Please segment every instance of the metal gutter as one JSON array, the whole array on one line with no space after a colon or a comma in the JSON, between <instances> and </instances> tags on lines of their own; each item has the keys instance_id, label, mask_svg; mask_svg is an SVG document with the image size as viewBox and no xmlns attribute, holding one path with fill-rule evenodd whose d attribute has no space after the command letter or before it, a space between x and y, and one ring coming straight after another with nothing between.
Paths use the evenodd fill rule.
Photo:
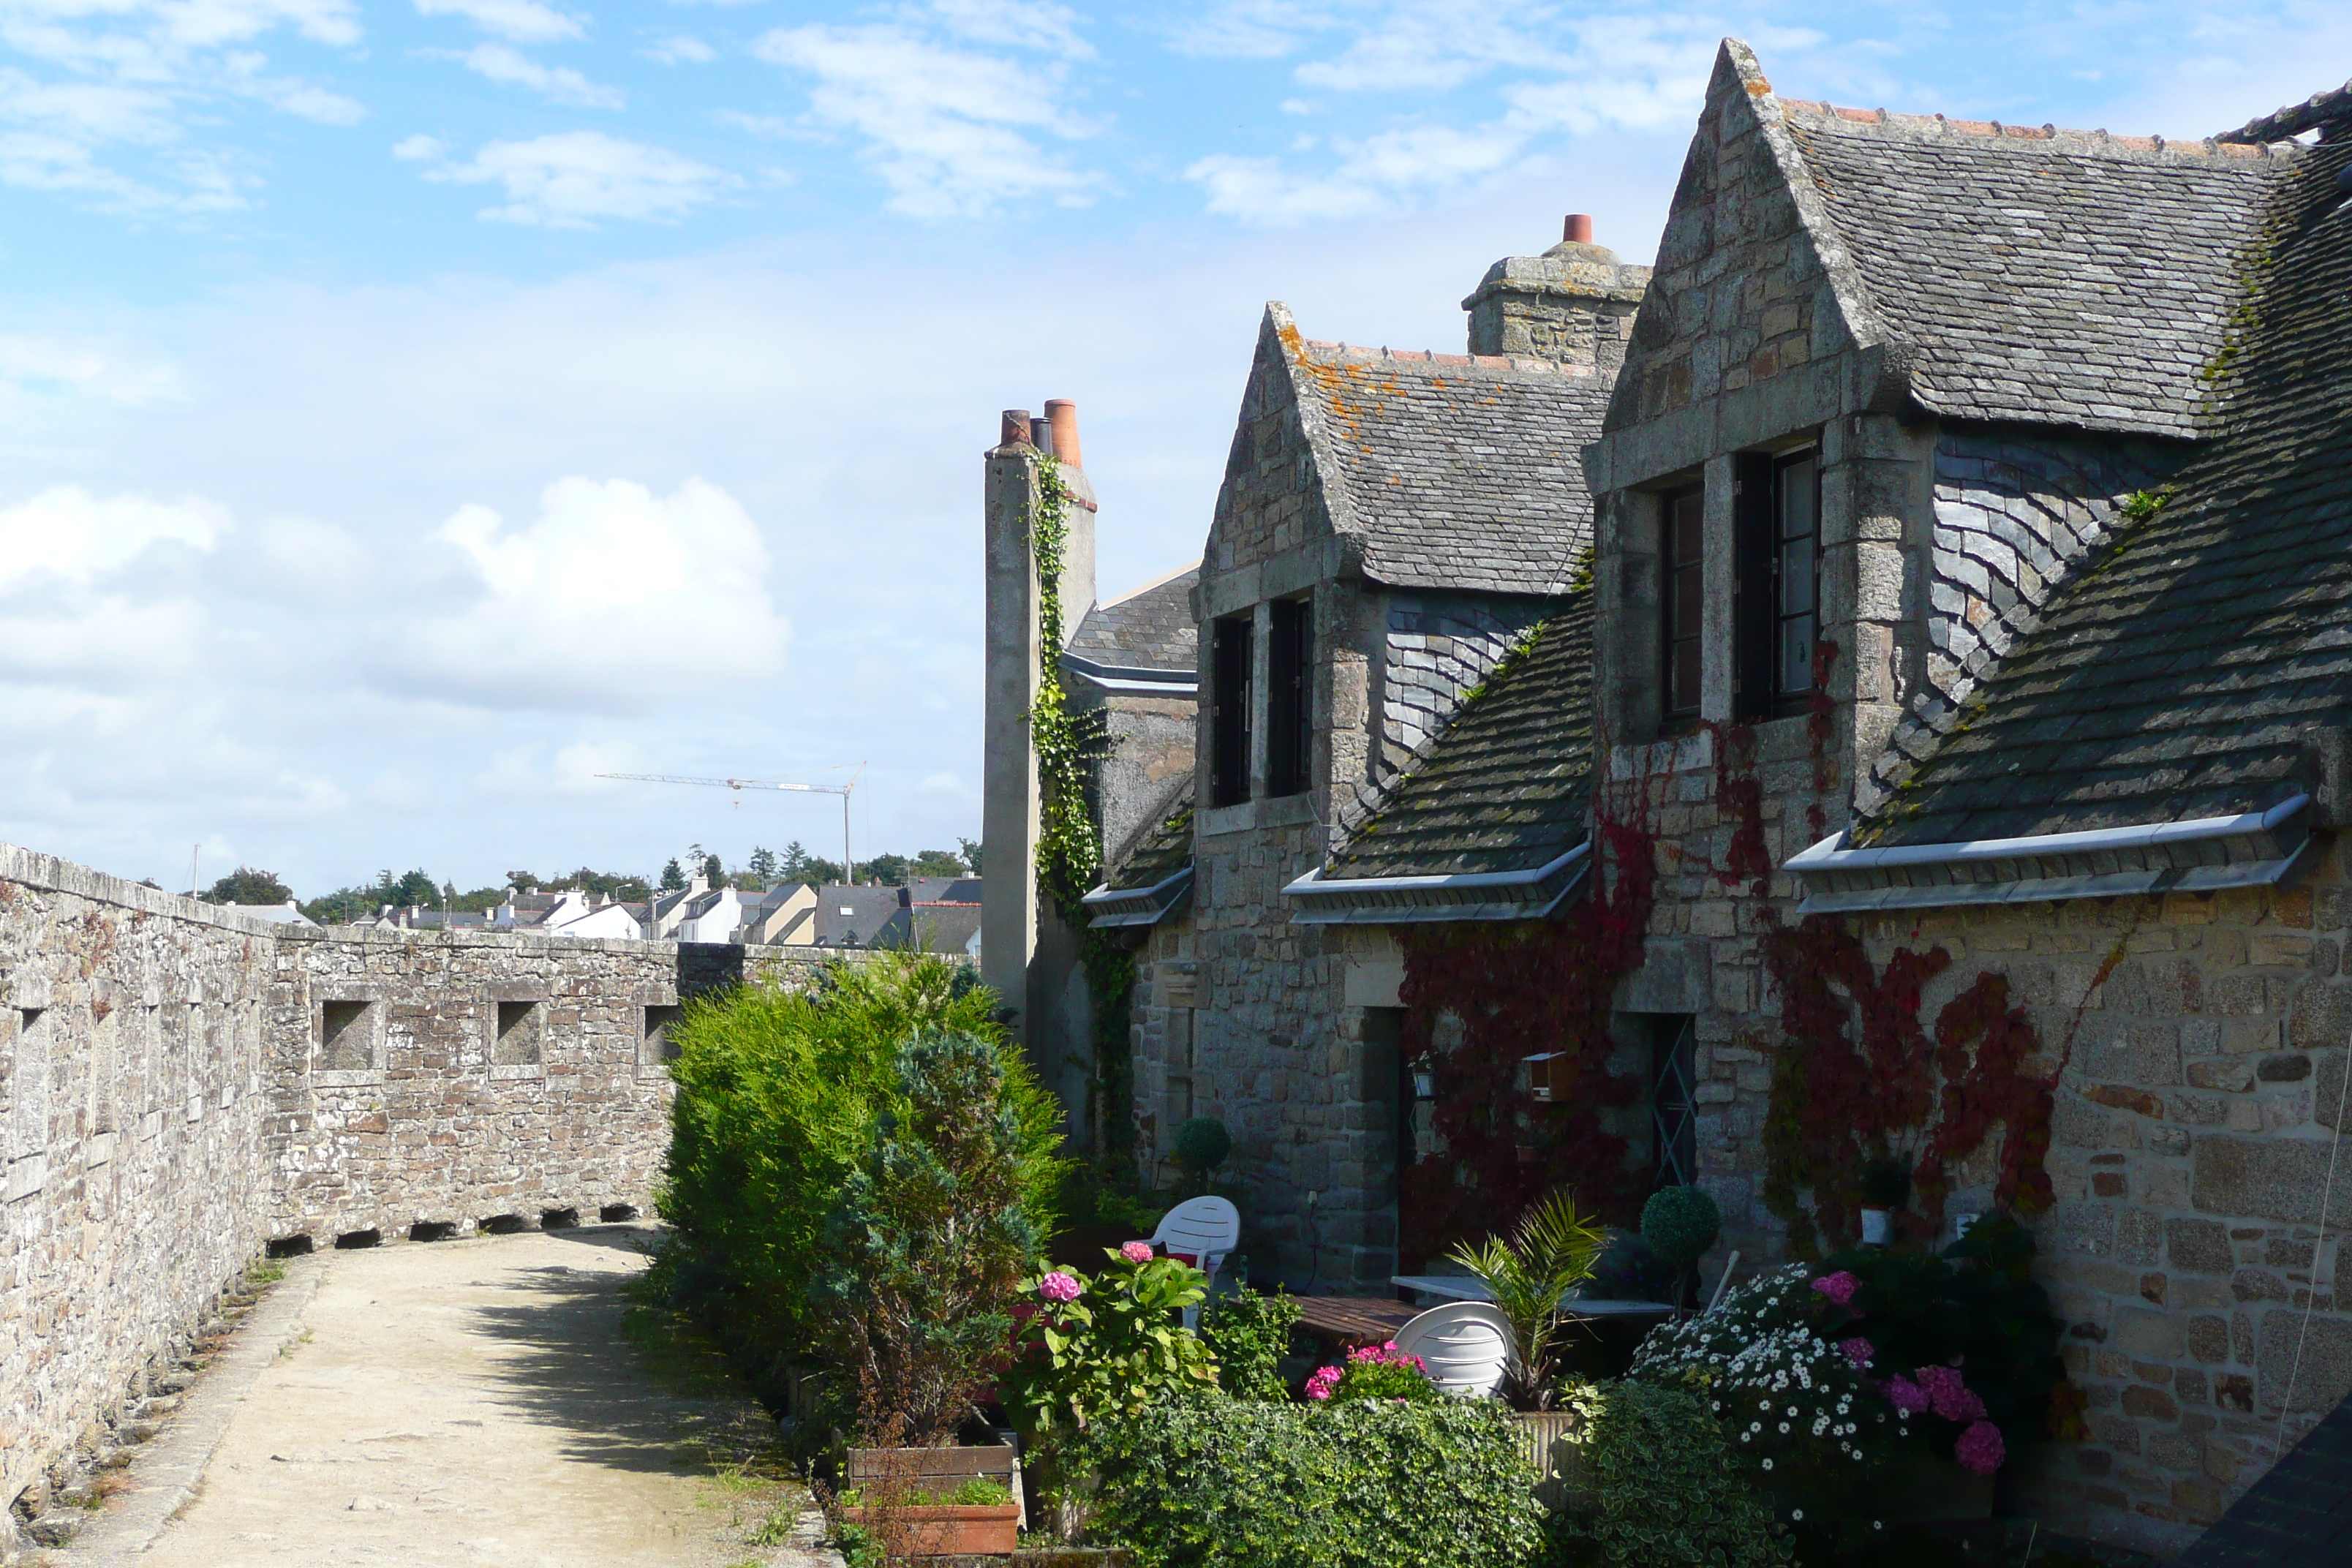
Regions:
<instances>
[{"instance_id":1,"label":"metal gutter","mask_svg":"<svg viewBox=\"0 0 2352 1568\"><path fill-rule=\"evenodd\" d=\"M1198 695L1198 672L1192 669L1174 670L1108 665L1065 652L1060 661L1064 670L1107 692L1179 698Z\"/></svg>"},{"instance_id":2,"label":"metal gutter","mask_svg":"<svg viewBox=\"0 0 2352 1568\"><path fill-rule=\"evenodd\" d=\"M1857 849L1840 848L1844 833L1823 840L1785 862L1806 884L1807 895L1797 912L1806 914L2063 900L2274 885L2298 875L2309 852L2308 795L2298 794L2264 811L2186 821L2011 838Z\"/></svg>"},{"instance_id":3,"label":"metal gutter","mask_svg":"<svg viewBox=\"0 0 2352 1568\"><path fill-rule=\"evenodd\" d=\"M1541 867L1514 871L1374 878L1328 878L1323 868L1309 872L1283 888L1284 895L1294 901L1293 922L1303 924L1395 924L1537 919L1551 913L1580 889L1590 870L1588 838Z\"/></svg>"},{"instance_id":4,"label":"metal gutter","mask_svg":"<svg viewBox=\"0 0 2352 1568\"><path fill-rule=\"evenodd\" d=\"M1120 889L1101 886L1082 896L1081 904L1092 913L1087 924L1091 930L1153 926L1173 910L1190 892L1194 873L1190 862L1177 872L1149 888Z\"/></svg>"}]
</instances>

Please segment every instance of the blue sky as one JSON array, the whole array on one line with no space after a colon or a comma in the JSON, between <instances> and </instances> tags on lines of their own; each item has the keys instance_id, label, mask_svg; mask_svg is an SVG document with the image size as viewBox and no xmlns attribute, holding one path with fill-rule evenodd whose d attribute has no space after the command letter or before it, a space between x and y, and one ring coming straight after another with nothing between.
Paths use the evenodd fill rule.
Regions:
<instances>
[{"instance_id":1,"label":"blue sky","mask_svg":"<svg viewBox=\"0 0 2352 1568\"><path fill-rule=\"evenodd\" d=\"M1002 407L1076 398L1101 514L1107 596L1198 553L1262 302L1286 299L1312 336L1455 349L1462 298L1495 258L1541 249L1576 209L1630 260L1648 259L1717 38L1747 37L1783 92L1847 103L2181 136L2221 131L2352 73L2352 8L2325 4L1817 5L1725 11L1575 5L1241 3L1113 8L949 1L877 5L494 0L0 0L0 838L183 886L190 852L278 869L306 894L417 863L470 887L516 868L652 867L694 840L739 861L755 843L837 846L829 802L608 784L604 770L792 775L863 760L858 849L938 847L978 831L979 458Z\"/></svg>"}]
</instances>

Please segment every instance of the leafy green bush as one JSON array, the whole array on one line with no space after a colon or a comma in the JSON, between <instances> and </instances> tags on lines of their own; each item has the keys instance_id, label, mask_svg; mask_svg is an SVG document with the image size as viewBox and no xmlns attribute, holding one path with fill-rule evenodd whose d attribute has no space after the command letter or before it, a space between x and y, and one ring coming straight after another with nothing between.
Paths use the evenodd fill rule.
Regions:
<instances>
[{"instance_id":1,"label":"leafy green bush","mask_svg":"<svg viewBox=\"0 0 2352 1568\"><path fill-rule=\"evenodd\" d=\"M671 1035L681 1053L670 1067L677 1089L661 1210L676 1229L647 1285L673 1304L695 1310L755 1361L797 1359L824 1329L809 1299L827 1222L873 1143L877 1125L907 1110L898 1057L902 1045L924 1032L955 1032L989 1041L1001 1063L1003 1101L1017 1131L1017 1180L1024 1210L1040 1233L1052 1229L1054 1194L1067 1163L1059 1157L1061 1109L995 1021L996 998L963 968L934 954L894 954L860 968L832 964L804 991L748 985L690 1003Z\"/></svg>"},{"instance_id":2,"label":"leafy green bush","mask_svg":"<svg viewBox=\"0 0 2352 1568\"><path fill-rule=\"evenodd\" d=\"M905 1100L901 1113L876 1124L868 1159L847 1179L828 1226L813 1297L833 1329L827 1339L849 1367L860 1393L860 1434L869 1445L924 1446L950 1440L985 1389L1013 1327L1011 1310L1024 1273L1042 1242L1021 1203L1021 1131L1015 1110L1006 1102L1004 1062L994 1044L966 1033L919 1037L898 1052L898 1087Z\"/></svg>"},{"instance_id":3,"label":"leafy green bush","mask_svg":"<svg viewBox=\"0 0 2352 1568\"><path fill-rule=\"evenodd\" d=\"M1178 1259L1152 1257L1147 1245L1130 1242L1131 1254L1106 1248L1107 1266L1090 1281L1074 1270L1053 1269L1026 1283L1036 1298L1021 1327L1013 1363L1000 1381L1027 1429L1049 1445L1108 1415L1136 1410L1156 1398L1214 1384L1217 1368L1206 1345L1180 1321L1182 1309L1198 1304L1205 1292L1206 1276Z\"/></svg>"},{"instance_id":4,"label":"leafy green bush","mask_svg":"<svg viewBox=\"0 0 2352 1568\"><path fill-rule=\"evenodd\" d=\"M1228 1394L1240 1398L1278 1402L1286 1398L1287 1390L1279 1369L1302 1308L1297 1300L1284 1292L1264 1295L1244 1291L1213 1300L1204 1310L1200 1334L1217 1359L1219 1385Z\"/></svg>"},{"instance_id":5,"label":"leafy green bush","mask_svg":"<svg viewBox=\"0 0 2352 1568\"><path fill-rule=\"evenodd\" d=\"M1152 1407L1098 1425L1082 1449L1100 1481L1092 1533L1134 1549L1138 1568L1418 1568L1433 1563L1519 1568L1535 1561L1540 1540L1533 1476L1510 1413L1491 1401L1445 1400L1427 1405L1366 1401L1328 1407L1244 1402L1213 1394Z\"/></svg>"},{"instance_id":6,"label":"leafy green bush","mask_svg":"<svg viewBox=\"0 0 2352 1568\"><path fill-rule=\"evenodd\" d=\"M1757 1568L1792 1561L1793 1546L1777 1528L1769 1506L1743 1479L1705 1394L1683 1388L1613 1383L1572 1385L1562 1394L1561 1406L1583 1414L1582 1428L1570 1438L1581 1452L1581 1484L1559 1525L1570 1562L1617 1568Z\"/></svg>"},{"instance_id":7,"label":"leafy green bush","mask_svg":"<svg viewBox=\"0 0 2352 1568\"><path fill-rule=\"evenodd\" d=\"M1433 1403L1446 1396L1428 1376L1423 1358L1400 1352L1392 1340L1379 1346L1364 1345L1350 1350L1345 1363L1322 1366L1307 1380L1304 1392L1308 1400L1336 1404L1366 1399L1420 1404Z\"/></svg>"},{"instance_id":8,"label":"leafy green bush","mask_svg":"<svg viewBox=\"0 0 2352 1568\"><path fill-rule=\"evenodd\" d=\"M1683 1268L1694 1264L1714 1242L1720 1229L1720 1214L1715 1202L1704 1190L1690 1186L1674 1186L1660 1189L1646 1201L1641 1217L1641 1235L1654 1254L1671 1268Z\"/></svg>"}]
</instances>

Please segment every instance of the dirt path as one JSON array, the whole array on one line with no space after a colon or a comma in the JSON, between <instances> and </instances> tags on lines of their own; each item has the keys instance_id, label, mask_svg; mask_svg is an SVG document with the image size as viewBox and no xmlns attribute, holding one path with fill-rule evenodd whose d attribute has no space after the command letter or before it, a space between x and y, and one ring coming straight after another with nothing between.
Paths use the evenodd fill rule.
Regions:
<instances>
[{"instance_id":1,"label":"dirt path","mask_svg":"<svg viewBox=\"0 0 2352 1568\"><path fill-rule=\"evenodd\" d=\"M189 1503L150 1541L112 1539L106 1521L51 1560L65 1568L118 1561L151 1568L306 1568L312 1564L496 1565L505 1568L712 1568L838 1561L785 1538L805 1500L792 1484L756 1479L774 1428L706 1353L641 1333L642 1347L624 1337L623 1281L644 1266L645 1227L605 1226L335 1253L297 1267L320 1270L315 1293L281 1334L285 1349L239 1392L223 1384L234 1409Z\"/></svg>"}]
</instances>

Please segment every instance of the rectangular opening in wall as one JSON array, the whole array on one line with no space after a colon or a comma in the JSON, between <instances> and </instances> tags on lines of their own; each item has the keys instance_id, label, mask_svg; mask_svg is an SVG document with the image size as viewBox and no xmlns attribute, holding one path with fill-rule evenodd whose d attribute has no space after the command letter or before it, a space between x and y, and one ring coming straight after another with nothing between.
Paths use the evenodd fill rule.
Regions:
<instances>
[{"instance_id":1,"label":"rectangular opening in wall","mask_svg":"<svg viewBox=\"0 0 2352 1568\"><path fill-rule=\"evenodd\" d=\"M1212 627L1211 742L1212 805L1218 807L1240 804L1250 799L1251 691L1253 619L1245 615L1216 618Z\"/></svg>"},{"instance_id":2,"label":"rectangular opening in wall","mask_svg":"<svg viewBox=\"0 0 2352 1568\"><path fill-rule=\"evenodd\" d=\"M1270 608L1268 724L1268 795L1277 796L1306 793L1311 786L1312 746L1312 679L1313 674L1311 600L1303 598L1275 601Z\"/></svg>"},{"instance_id":3,"label":"rectangular opening in wall","mask_svg":"<svg viewBox=\"0 0 2352 1568\"><path fill-rule=\"evenodd\" d=\"M497 1003L497 1036L493 1046L492 1061L493 1066L516 1066L536 1064L541 1060L542 1007L536 1000L514 1000Z\"/></svg>"},{"instance_id":4,"label":"rectangular opening in wall","mask_svg":"<svg viewBox=\"0 0 2352 1568\"><path fill-rule=\"evenodd\" d=\"M1704 590L1704 490L1694 487L1671 492L1662 498L1660 553L1661 703L1662 731L1671 733L1680 732L1699 720L1702 707Z\"/></svg>"},{"instance_id":5,"label":"rectangular opening in wall","mask_svg":"<svg viewBox=\"0 0 2352 1568\"><path fill-rule=\"evenodd\" d=\"M1389 1134L1389 1170L1377 1180L1372 1194L1381 1205L1399 1199L1404 1170L1414 1163L1412 1078L1402 1050L1404 1011L1402 1007L1366 1007L1363 1013L1360 1098L1365 1103L1373 1134Z\"/></svg>"},{"instance_id":6,"label":"rectangular opening in wall","mask_svg":"<svg viewBox=\"0 0 2352 1568\"><path fill-rule=\"evenodd\" d=\"M1695 1020L1690 1016L1672 1015L1654 1017L1649 1083L1655 1184L1660 1187L1692 1184L1696 1176L1695 1082Z\"/></svg>"},{"instance_id":7,"label":"rectangular opening in wall","mask_svg":"<svg viewBox=\"0 0 2352 1568\"><path fill-rule=\"evenodd\" d=\"M370 1015L371 1003L363 1000L326 1000L320 1005L318 1067L326 1071L367 1071L374 1066Z\"/></svg>"},{"instance_id":8,"label":"rectangular opening in wall","mask_svg":"<svg viewBox=\"0 0 2352 1568\"><path fill-rule=\"evenodd\" d=\"M1804 712L1814 685L1813 655L1819 637L1819 460L1815 448L1783 454L1744 453L1735 456L1735 580L1734 711L1744 721Z\"/></svg>"},{"instance_id":9,"label":"rectangular opening in wall","mask_svg":"<svg viewBox=\"0 0 2352 1568\"><path fill-rule=\"evenodd\" d=\"M678 1058L679 1048L670 1037L670 1029L683 1018L683 1006L677 1005L646 1005L644 1009L640 1065L650 1068Z\"/></svg>"}]
</instances>

